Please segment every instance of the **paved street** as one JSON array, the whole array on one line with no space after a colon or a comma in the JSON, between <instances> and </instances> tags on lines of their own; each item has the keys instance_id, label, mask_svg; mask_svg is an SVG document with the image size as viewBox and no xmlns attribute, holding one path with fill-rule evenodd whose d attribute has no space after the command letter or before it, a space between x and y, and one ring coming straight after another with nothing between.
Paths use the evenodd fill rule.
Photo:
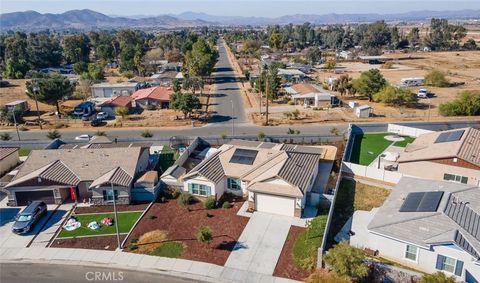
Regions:
<instances>
[{"instance_id":1,"label":"paved street","mask_svg":"<svg viewBox=\"0 0 480 283\"><path fill-rule=\"evenodd\" d=\"M151 282L174 283L201 282L189 279L178 278L166 275L143 272L138 272L131 270L127 270L99 267L91 267L72 265L41 264L33 263L2 263L0 266L0 282L5 283L22 283L26 282L47 283L61 283L66 282L73 283L82 282L109 281L132 282Z\"/></svg>"},{"instance_id":2,"label":"paved street","mask_svg":"<svg viewBox=\"0 0 480 283\"><path fill-rule=\"evenodd\" d=\"M234 70L232 63L229 61L223 41L219 39L218 46L219 57L213 75L215 79L214 102L214 109L216 112L212 117L211 122L216 124L220 123L224 125L232 123L231 119L234 118L236 124L247 123L248 120L245 114L245 110L240 88Z\"/></svg>"},{"instance_id":3,"label":"paved street","mask_svg":"<svg viewBox=\"0 0 480 283\"><path fill-rule=\"evenodd\" d=\"M291 225L292 219L291 217L269 214L260 212L254 212L241 235L235 248L230 255L224 267L234 268L260 274L272 275L286 239Z\"/></svg>"}]
</instances>

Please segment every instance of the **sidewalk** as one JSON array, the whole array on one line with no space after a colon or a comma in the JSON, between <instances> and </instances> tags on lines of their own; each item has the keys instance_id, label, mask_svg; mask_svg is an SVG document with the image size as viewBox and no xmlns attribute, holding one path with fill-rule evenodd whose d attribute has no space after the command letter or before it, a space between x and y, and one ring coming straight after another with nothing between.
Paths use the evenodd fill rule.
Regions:
<instances>
[{"instance_id":1,"label":"sidewalk","mask_svg":"<svg viewBox=\"0 0 480 283\"><path fill-rule=\"evenodd\" d=\"M118 268L145 272L156 273L185 278L203 280L209 282L262 282L279 283L298 282L288 279L275 277L217 265L201 262L179 259L167 258L116 251L110 251L79 249L30 247L32 248L4 248L0 249L0 262L21 262L52 264L66 264L88 266Z\"/></svg>"}]
</instances>

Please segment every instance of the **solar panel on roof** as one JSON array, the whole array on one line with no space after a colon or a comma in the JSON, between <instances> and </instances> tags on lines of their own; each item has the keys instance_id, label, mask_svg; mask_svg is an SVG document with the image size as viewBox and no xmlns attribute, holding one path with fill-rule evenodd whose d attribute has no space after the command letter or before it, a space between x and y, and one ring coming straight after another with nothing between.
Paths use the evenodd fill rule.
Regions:
<instances>
[{"instance_id":1,"label":"solar panel on roof","mask_svg":"<svg viewBox=\"0 0 480 283\"><path fill-rule=\"evenodd\" d=\"M252 165L258 153L259 152L255 150L241 149L236 149L229 162L232 163L242 164L247 165Z\"/></svg>"},{"instance_id":2,"label":"solar panel on roof","mask_svg":"<svg viewBox=\"0 0 480 283\"><path fill-rule=\"evenodd\" d=\"M441 200L444 193L443 191L436 191L432 192L419 192L409 193L406 198L399 211L402 212L433 212L437 211L439 205Z\"/></svg>"},{"instance_id":3,"label":"solar panel on roof","mask_svg":"<svg viewBox=\"0 0 480 283\"><path fill-rule=\"evenodd\" d=\"M464 130L460 130L456 131L442 133L440 134L435 141L435 143L441 143L446 142L457 141L461 139L464 133Z\"/></svg>"}]
</instances>

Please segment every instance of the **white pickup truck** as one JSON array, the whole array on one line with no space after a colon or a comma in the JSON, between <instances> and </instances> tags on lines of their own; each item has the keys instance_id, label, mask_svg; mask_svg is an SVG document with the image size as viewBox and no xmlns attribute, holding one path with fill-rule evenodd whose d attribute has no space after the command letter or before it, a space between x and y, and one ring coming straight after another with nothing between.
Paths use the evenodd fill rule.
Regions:
<instances>
[{"instance_id":1,"label":"white pickup truck","mask_svg":"<svg viewBox=\"0 0 480 283\"><path fill-rule=\"evenodd\" d=\"M417 94L417 97L420 98L429 98L430 93L429 92L427 89L420 89Z\"/></svg>"}]
</instances>

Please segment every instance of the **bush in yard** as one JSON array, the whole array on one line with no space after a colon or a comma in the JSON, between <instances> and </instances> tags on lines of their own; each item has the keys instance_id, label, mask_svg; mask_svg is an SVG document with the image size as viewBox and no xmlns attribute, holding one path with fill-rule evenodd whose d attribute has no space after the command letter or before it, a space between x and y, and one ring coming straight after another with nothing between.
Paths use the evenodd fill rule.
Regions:
<instances>
[{"instance_id":1,"label":"bush in yard","mask_svg":"<svg viewBox=\"0 0 480 283\"><path fill-rule=\"evenodd\" d=\"M216 202L214 197L208 197L204 202L203 204L204 208L208 209L212 209L215 208L215 204Z\"/></svg>"},{"instance_id":2,"label":"bush in yard","mask_svg":"<svg viewBox=\"0 0 480 283\"><path fill-rule=\"evenodd\" d=\"M225 201L222 206L222 208L227 209L231 208L233 206L229 203L231 202Z\"/></svg>"},{"instance_id":3,"label":"bush in yard","mask_svg":"<svg viewBox=\"0 0 480 283\"><path fill-rule=\"evenodd\" d=\"M440 272L438 272L431 274L425 274L422 278L420 282L421 283L453 283L457 282L455 276L446 277L445 273L438 271Z\"/></svg>"},{"instance_id":4,"label":"bush in yard","mask_svg":"<svg viewBox=\"0 0 480 283\"><path fill-rule=\"evenodd\" d=\"M107 136L107 135L105 131L101 131L99 129L96 133L96 136Z\"/></svg>"},{"instance_id":5,"label":"bush in yard","mask_svg":"<svg viewBox=\"0 0 480 283\"><path fill-rule=\"evenodd\" d=\"M167 237L165 232L160 230L154 230L149 232L148 232L140 236L137 243L136 244L137 247L136 252L144 254L149 254L151 253L160 246L161 246L163 242L167 240Z\"/></svg>"},{"instance_id":6,"label":"bush in yard","mask_svg":"<svg viewBox=\"0 0 480 283\"><path fill-rule=\"evenodd\" d=\"M179 242L165 242L167 243L163 243L160 247L156 248L153 252L150 253L150 255L157 256L172 258L176 258L180 256L182 253L184 248L183 243Z\"/></svg>"},{"instance_id":7,"label":"bush in yard","mask_svg":"<svg viewBox=\"0 0 480 283\"><path fill-rule=\"evenodd\" d=\"M122 117L122 119L123 119L128 116L129 112L128 108L126 107L116 107L115 112L115 114Z\"/></svg>"},{"instance_id":8,"label":"bush in yard","mask_svg":"<svg viewBox=\"0 0 480 283\"><path fill-rule=\"evenodd\" d=\"M360 280L368 276L369 272L369 267L365 263L365 255L363 251L359 249L350 246L347 241L342 241L331 249L327 253L324 258L325 262L330 266L331 266L336 273L341 276L348 276L348 277L356 280Z\"/></svg>"},{"instance_id":9,"label":"bush in yard","mask_svg":"<svg viewBox=\"0 0 480 283\"><path fill-rule=\"evenodd\" d=\"M428 86L441 87L448 87L450 86L450 82L446 78L444 73L438 70L433 70L428 73L427 74L424 79L424 84Z\"/></svg>"},{"instance_id":10,"label":"bush in yard","mask_svg":"<svg viewBox=\"0 0 480 283\"><path fill-rule=\"evenodd\" d=\"M211 230L210 227L206 226L201 226L197 232L196 236L198 241L199 241L207 245L211 244L210 243L213 239L213 235Z\"/></svg>"},{"instance_id":11,"label":"bush in yard","mask_svg":"<svg viewBox=\"0 0 480 283\"><path fill-rule=\"evenodd\" d=\"M19 131L29 131L29 128L26 127L22 125L22 126L19 127Z\"/></svg>"},{"instance_id":12,"label":"bush in yard","mask_svg":"<svg viewBox=\"0 0 480 283\"><path fill-rule=\"evenodd\" d=\"M5 132L1 134L0 135L0 139L3 141L7 141L12 139L10 134L6 132Z\"/></svg>"},{"instance_id":13,"label":"bush in yard","mask_svg":"<svg viewBox=\"0 0 480 283\"><path fill-rule=\"evenodd\" d=\"M155 110L156 110L156 106L154 105L147 105L146 109L150 111Z\"/></svg>"},{"instance_id":14,"label":"bush in yard","mask_svg":"<svg viewBox=\"0 0 480 283\"><path fill-rule=\"evenodd\" d=\"M264 132L259 132L257 135L257 139L260 140L266 139L265 138L266 136Z\"/></svg>"},{"instance_id":15,"label":"bush in yard","mask_svg":"<svg viewBox=\"0 0 480 283\"><path fill-rule=\"evenodd\" d=\"M153 137L153 133L151 131L147 130L146 130L142 132L141 135L142 137L147 138L151 138Z\"/></svg>"},{"instance_id":16,"label":"bush in yard","mask_svg":"<svg viewBox=\"0 0 480 283\"><path fill-rule=\"evenodd\" d=\"M174 199L178 198L181 193L178 189L171 187L167 187L161 191L161 195L169 199Z\"/></svg>"},{"instance_id":17,"label":"bush in yard","mask_svg":"<svg viewBox=\"0 0 480 283\"><path fill-rule=\"evenodd\" d=\"M393 86L387 86L379 92L373 95L373 100L376 102L382 102L388 105L395 106L401 106L414 107L418 101L418 97L413 93L407 89L398 88Z\"/></svg>"},{"instance_id":18,"label":"bush in yard","mask_svg":"<svg viewBox=\"0 0 480 283\"><path fill-rule=\"evenodd\" d=\"M338 275L333 271L329 271L325 269L317 269L306 279L306 283L351 283L352 281L347 277L342 277Z\"/></svg>"},{"instance_id":19,"label":"bush in yard","mask_svg":"<svg viewBox=\"0 0 480 283\"><path fill-rule=\"evenodd\" d=\"M465 91L460 93L456 99L452 101L446 103L440 104L439 109L440 114L444 116L473 116L480 115L480 91Z\"/></svg>"},{"instance_id":20,"label":"bush in yard","mask_svg":"<svg viewBox=\"0 0 480 283\"><path fill-rule=\"evenodd\" d=\"M53 139L51 140L56 139L61 137L61 134L56 130L52 130L48 132L46 136L48 137L46 138Z\"/></svg>"},{"instance_id":21,"label":"bush in yard","mask_svg":"<svg viewBox=\"0 0 480 283\"><path fill-rule=\"evenodd\" d=\"M177 200L180 205L184 206L188 205L192 202L193 198L188 192L182 192L179 196Z\"/></svg>"}]
</instances>

